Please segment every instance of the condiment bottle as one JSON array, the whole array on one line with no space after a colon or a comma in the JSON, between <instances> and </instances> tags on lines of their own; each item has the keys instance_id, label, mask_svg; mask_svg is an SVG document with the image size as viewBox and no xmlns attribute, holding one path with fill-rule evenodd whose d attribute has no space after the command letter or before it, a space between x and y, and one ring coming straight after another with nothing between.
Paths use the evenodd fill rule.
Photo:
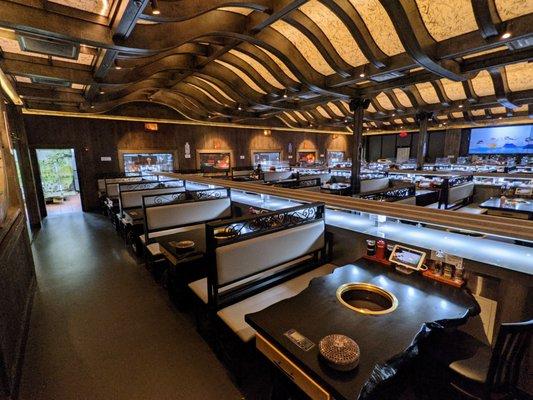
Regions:
<instances>
[{"instance_id":1,"label":"condiment bottle","mask_svg":"<svg viewBox=\"0 0 533 400\"><path fill-rule=\"evenodd\" d=\"M385 252L386 246L385 241L380 239L380 240L377 241L376 252L376 257L380 259L384 259L385 257Z\"/></svg>"},{"instance_id":2,"label":"condiment bottle","mask_svg":"<svg viewBox=\"0 0 533 400\"><path fill-rule=\"evenodd\" d=\"M366 240L367 246L367 255L370 256L375 256L376 252L376 241L372 239L368 239Z\"/></svg>"},{"instance_id":3,"label":"condiment bottle","mask_svg":"<svg viewBox=\"0 0 533 400\"><path fill-rule=\"evenodd\" d=\"M443 252L440 249L436 254L436 259L434 265L434 270L433 272L438 275L442 275L443 265L445 256Z\"/></svg>"},{"instance_id":4,"label":"condiment bottle","mask_svg":"<svg viewBox=\"0 0 533 400\"><path fill-rule=\"evenodd\" d=\"M464 273L464 269L462 265L457 265L455 269L454 278L454 280L459 282L463 280Z\"/></svg>"}]
</instances>

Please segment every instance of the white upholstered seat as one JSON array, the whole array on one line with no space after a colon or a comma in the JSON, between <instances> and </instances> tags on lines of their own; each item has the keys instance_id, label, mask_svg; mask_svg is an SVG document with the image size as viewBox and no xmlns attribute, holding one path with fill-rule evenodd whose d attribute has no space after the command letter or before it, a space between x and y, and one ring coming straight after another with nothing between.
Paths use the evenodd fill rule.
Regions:
<instances>
[{"instance_id":1,"label":"white upholstered seat","mask_svg":"<svg viewBox=\"0 0 533 400\"><path fill-rule=\"evenodd\" d=\"M237 334L242 341L247 342L255 336L255 330L245 322L244 317L247 314L257 312L265 308L282 300L295 296L303 290L308 287L310 281L314 278L331 273L336 266L332 264L325 264L306 273L298 276L288 281L245 299L242 301L218 311L217 314L225 324ZM195 290L195 288L189 285L194 292L198 294ZM205 286L207 282L203 282ZM201 281L192 283L195 284ZM196 287L197 290L201 287Z\"/></svg>"}]
</instances>

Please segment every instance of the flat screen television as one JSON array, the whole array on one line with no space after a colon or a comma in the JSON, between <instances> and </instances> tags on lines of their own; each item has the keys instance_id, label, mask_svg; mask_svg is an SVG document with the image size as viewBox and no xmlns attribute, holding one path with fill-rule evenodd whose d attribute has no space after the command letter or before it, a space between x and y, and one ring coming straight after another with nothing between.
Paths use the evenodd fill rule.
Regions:
<instances>
[{"instance_id":1,"label":"flat screen television","mask_svg":"<svg viewBox=\"0 0 533 400\"><path fill-rule=\"evenodd\" d=\"M533 154L533 125L520 125L518 126L510 126L479 128L475 128L471 130L469 150L469 154Z\"/></svg>"}]
</instances>

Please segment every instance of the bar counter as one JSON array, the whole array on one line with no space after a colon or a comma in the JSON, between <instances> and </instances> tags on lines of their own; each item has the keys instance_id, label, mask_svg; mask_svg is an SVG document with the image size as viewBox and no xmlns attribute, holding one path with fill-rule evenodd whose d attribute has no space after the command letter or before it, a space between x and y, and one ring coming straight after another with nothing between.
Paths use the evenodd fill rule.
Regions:
<instances>
[{"instance_id":1,"label":"bar counter","mask_svg":"<svg viewBox=\"0 0 533 400\"><path fill-rule=\"evenodd\" d=\"M470 236L431 228L388 221L379 223L368 214L357 214L341 210L326 208L326 224L360 233L431 250L440 250L467 259L488 264L533 276L533 249L512 243L512 241L498 241L484 237ZM231 196L233 201L248 205L273 211L301 204L293 200L284 199L268 195L262 195L235 190L232 190Z\"/></svg>"}]
</instances>

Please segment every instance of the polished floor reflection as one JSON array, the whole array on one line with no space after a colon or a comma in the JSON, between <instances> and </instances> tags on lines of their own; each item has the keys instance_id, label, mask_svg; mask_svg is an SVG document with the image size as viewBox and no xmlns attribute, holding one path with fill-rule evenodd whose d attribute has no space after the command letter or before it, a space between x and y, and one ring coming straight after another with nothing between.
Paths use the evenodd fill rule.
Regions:
<instances>
[{"instance_id":1,"label":"polished floor reflection","mask_svg":"<svg viewBox=\"0 0 533 400\"><path fill-rule=\"evenodd\" d=\"M109 222L103 216L81 213L72 213L47 219L35 239L34 246L38 285L34 303L20 391L20 399L92 399L240 399L241 395L229 378L227 372L195 330L194 323L186 315L177 312L169 302L165 292L155 283L150 275L128 252Z\"/></svg>"}]
</instances>

